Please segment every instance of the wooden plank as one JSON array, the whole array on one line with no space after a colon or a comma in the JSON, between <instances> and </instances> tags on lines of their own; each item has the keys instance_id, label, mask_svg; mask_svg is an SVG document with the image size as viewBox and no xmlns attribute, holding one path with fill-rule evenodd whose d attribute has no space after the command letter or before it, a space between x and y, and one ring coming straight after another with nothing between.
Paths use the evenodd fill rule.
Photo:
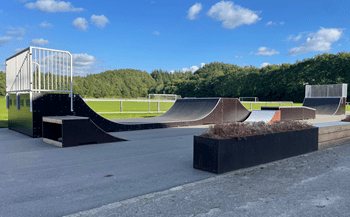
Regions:
<instances>
[{"instance_id":1,"label":"wooden plank","mask_svg":"<svg viewBox=\"0 0 350 217\"><path fill-rule=\"evenodd\" d=\"M329 141L338 139L339 138L350 138L350 130L342 130L344 131L339 131L331 133L323 134L319 134L319 142Z\"/></svg>"},{"instance_id":2,"label":"wooden plank","mask_svg":"<svg viewBox=\"0 0 350 217\"><path fill-rule=\"evenodd\" d=\"M350 130L350 124L345 124L347 125L338 125L334 126L322 127L319 128L319 134L323 134L335 132L340 131L346 130Z\"/></svg>"}]
</instances>

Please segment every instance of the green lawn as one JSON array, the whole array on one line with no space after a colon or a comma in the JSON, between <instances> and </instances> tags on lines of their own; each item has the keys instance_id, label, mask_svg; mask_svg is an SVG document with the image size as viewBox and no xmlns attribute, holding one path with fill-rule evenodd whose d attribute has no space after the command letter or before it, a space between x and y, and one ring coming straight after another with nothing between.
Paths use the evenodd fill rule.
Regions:
<instances>
[{"instance_id":1,"label":"green lawn","mask_svg":"<svg viewBox=\"0 0 350 217\"><path fill-rule=\"evenodd\" d=\"M8 113L8 112L6 108L6 101L5 97L0 97L0 128L4 128L4 127L6 128L7 127Z\"/></svg>"},{"instance_id":2,"label":"green lawn","mask_svg":"<svg viewBox=\"0 0 350 217\"><path fill-rule=\"evenodd\" d=\"M261 110L262 105L263 106L266 106L266 103L252 103L252 111L253 110ZM248 109L249 111L250 109L250 105L251 103L242 103L244 107ZM279 106L279 103L268 103L267 106ZM291 103L281 103L281 106L291 106ZM302 106L302 103L293 103L293 106Z\"/></svg>"},{"instance_id":3,"label":"green lawn","mask_svg":"<svg viewBox=\"0 0 350 217\"><path fill-rule=\"evenodd\" d=\"M123 101L123 112L132 111L143 111L146 113L125 113L99 114L108 119L113 119L136 118L153 117L163 114L161 113L147 113L148 109L148 102L133 102ZM87 101L88 105L97 112L120 112L120 102L112 101ZM8 116L8 112L6 108L6 102L5 97L0 97L0 128L7 127ZM167 111L171 107L173 103L169 102L160 102L160 111ZM252 103L252 110L260 110L262 106L267 106L263 103ZM157 103L152 101L151 106L151 111L157 111ZM279 103L268 103L268 106L279 106ZM248 109L250 109L250 103L242 103ZM293 106L301 106L303 103L293 103ZM290 106L291 104L286 103L282 103L281 107L282 106ZM346 110L350 112L350 106L346 106Z\"/></svg>"},{"instance_id":4,"label":"green lawn","mask_svg":"<svg viewBox=\"0 0 350 217\"><path fill-rule=\"evenodd\" d=\"M86 101L86 102L94 111L99 112L120 112L120 102L116 101ZM148 102L135 102L123 101L122 104L123 112L132 111L143 111L148 112L148 108L149 106ZM174 104L171 102L161 102L159 106L160 107L160 111L166 111ZM151 102L150 106L150 110L153 111L157 111L157 103L155 102Z\"/></svg>"}]
</instances>

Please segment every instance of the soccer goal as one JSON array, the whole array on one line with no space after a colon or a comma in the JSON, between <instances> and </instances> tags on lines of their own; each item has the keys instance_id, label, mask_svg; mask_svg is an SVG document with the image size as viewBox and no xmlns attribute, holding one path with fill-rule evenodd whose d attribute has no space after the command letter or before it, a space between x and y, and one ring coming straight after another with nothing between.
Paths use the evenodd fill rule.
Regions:
<instances>
[{"instance_id":1,"label":"soccer goal","mask_svg":"<svg viewBox=\"0 0 350 217\"><path fill-rule=\"evenodd\" d=\"M246 101L253 102L251 101L258 102L259 101L258 97L239 97L239 101Z\"/></svg>"},{"instance_id":2,"label":"soccer goal","mask_svg":"<svg viewBox=\"0 0 350 217\"><path fill-rule=\"evenodd\" d=\"M148 97L149 100L176 100L177 98L181 98L181 96L179 97L178 95L174 94L149 94Z\"/></svg>"}]
</instances>

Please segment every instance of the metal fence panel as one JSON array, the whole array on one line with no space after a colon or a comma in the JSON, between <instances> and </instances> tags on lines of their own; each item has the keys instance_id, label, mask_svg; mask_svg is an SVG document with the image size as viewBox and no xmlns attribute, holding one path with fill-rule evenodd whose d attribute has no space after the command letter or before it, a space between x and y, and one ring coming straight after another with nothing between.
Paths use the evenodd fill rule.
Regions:
<instances>
[{"instance_id":1,"label":"metal fence panel","mask_svg":"<svg viewBox=\"0 0 350 217\"><path fill-rule=\"evenodd\" d=\"M72 56L69 52L44 48L32 47L28 47L28 48L6 59L6 93L16 93L29 92L30 94L33 92L64 92L69 93L73 96L73 63ZM71 110L73 110L73 98L71 96Z\"/></svg>"},{"instance_id":2,"label":"metal fence panel","mask_svg":"<svg viewBox=\"0 0 350 217\"><path fill-rule=\"evenodd\" d=\"M347 84L332 84L330 85L306 85L305 88L305 98L316 97L347 97Z\"/></svg>"}]
</instances>

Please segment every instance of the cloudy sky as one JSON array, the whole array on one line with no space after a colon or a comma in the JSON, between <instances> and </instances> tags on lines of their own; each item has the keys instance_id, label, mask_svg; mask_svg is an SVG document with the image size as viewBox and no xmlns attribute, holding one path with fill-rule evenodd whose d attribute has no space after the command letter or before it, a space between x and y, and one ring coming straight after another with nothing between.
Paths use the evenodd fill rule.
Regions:
<instances>
[{"instance_id":1,"label":"cloudy sky","mask_svg":"<svg viewBox=\"0 0 350 217\"><path fill-rule=\"evenodd\" d=\"M350 2L346 0L331 1L327 0L261 1L250 0L228 1L200 0L132 0L128 1L96 0L78 0L70 1L48 0L5 0L0 5L0 70L5 70L4 60L24 48L32 46L49 48L68 51L73 54L75 67L74 72L76 76L97 73L107 70L126 68L138 69L150 72L155 69L193 71L210 62L222 62L245 66L263 67L269 64L293 63L325 52L335 54L342 51L350 52L349 32L350 20Z\"/></svg>"}]
</instances>

